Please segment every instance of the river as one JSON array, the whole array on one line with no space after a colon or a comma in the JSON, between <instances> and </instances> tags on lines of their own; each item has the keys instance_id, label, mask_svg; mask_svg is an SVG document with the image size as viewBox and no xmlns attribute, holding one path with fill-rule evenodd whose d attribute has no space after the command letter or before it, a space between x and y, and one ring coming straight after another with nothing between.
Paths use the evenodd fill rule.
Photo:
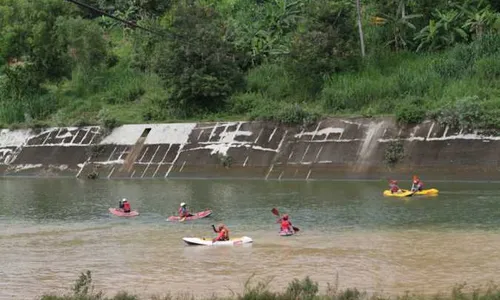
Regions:
<instances>
[{"instance_id":1,"label":"river","mask_svg":"<svg viewBox=\"0 0 500 300\"><path fill-rule=\"evenodd\" d=\"M320 182L219 180L108 180L88 181L73 179L5 179L0 179L0 299L15 298L31 299L44 293L66 291L82 271L91 270L97 287L109 295L122 289L141 295L189 292L196 295L225 294L242 291L245 281L253 275L255 280L268 280L272 288L282 288L293 278L302 278L309 274L324 289L327 283L338 284L340 288L353 287L370 292L400 294L409 291L428 294L447 290L456 283L482 284L495 279L500 265L500 207L498 183L426 183L426 188L435 187L441 191L440 196L403 199L385 197L381 195L387 184L381 181ZM214 237L211 225L222 221L229 226L232 236L251 236L255 242L250 246L226 247L203 247L185 246L181 238L187 236ZM214 209L212 217L193 222L169 223L165 219L175 212L180 202L186 202L193 210ZM300 233L292 237L278 237L276 219L271 212L272 206L290 214L293 224L300 228ZM108 208L117 206L122 196L130 199L132 207L140 212L140 217L124 219L109 215Z\"/></svg>"}]
</instances>

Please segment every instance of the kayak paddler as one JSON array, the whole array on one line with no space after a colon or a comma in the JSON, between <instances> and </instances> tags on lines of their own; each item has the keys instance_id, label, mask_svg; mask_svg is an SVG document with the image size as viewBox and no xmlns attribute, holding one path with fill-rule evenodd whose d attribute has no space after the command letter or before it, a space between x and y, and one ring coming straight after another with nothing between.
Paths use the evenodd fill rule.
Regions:
<instances>
[{"instance_id":1,"label":"kayak paddler","mask_svg":"<svg viewBox=\"0 0 500 300\"><path fill-rule=\"evenodd\" d=\"M190 214L187 208L186 203L182 202L181 204L180 202L180 207L178 211L179 215L180 218L184 218L189 217L194 215Z\"/></svg>"},{"instance_id":2,"label":"kayak paddler","mask_svg":"<svg viewBox=\"0 0 500 300\"><path fill-rule=\"evenodd\" d=\"M423 187L423 182L416 176L414 176L413 179L413 183L411 189L412 192L422 191Z\"/></svg>"},{"instance_id":3,"label":"kayak paddler","mask_svg":"<svg viewBox=\"0 0 500 300\"><path fill-rule=\"evenodd\" d=\"M129 213L131 212L131 208L130 204L127 199L123 199L123 209L124 213Z\"/></svg>"},{"instance_id":4,"label":"kayak paddler","mask_svg":"<svg viewBox=\"0 0 500 300\"><path fill-rule=\"evenodd\" d=\"M223 224L220 224L217 226L217 230L216 228L213 224L212 227L215 233L218 233L218 236L212 240L212 242L221 241L225 241L229 240L229 231L227 227Z\"/></svg>"},{"instance_id":5,"label":"kayak paddler","mask_svg":"<svg viewBox=\"0 0 500 300\"><path fill-rule=\"evenodd\" d=\"M294 232L291 221L290 222L288 214L284 214L284 215L277 221L282 223L281 224L280 231L287 232Z\"/></svg>"},{"instance_id":6,"label":"kayak paddler","mask_svg":"<svg viewBox=\"0 0 500 300\"><path fill-rule=\"evenodd\" d=\"M389 185L391 193L400 193L401 191L401 190L397 184L397 181L395 180L390 180Z\"/></svg>"}]
</instances>

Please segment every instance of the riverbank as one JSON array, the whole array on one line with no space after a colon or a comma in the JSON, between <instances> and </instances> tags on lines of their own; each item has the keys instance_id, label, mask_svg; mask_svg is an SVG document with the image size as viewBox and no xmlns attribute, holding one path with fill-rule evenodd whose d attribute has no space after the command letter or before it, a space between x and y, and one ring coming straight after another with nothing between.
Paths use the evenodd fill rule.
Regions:
<instances>
[{"instance_id":1,"label":"riverbank","mask_svg":"<svg viewBox=\"0 0 500 300\"><path fill-rule=\"evenodd\" d=\"M85 273L82 273L79 278L72 287L72 294L62 295L50 294L42 296L40 300L137 300L141 299L162 300L203 300L291 300L385 300L394 299L417 300L429 299L452 300L474 300L478 299L487 300L494 300L500 298L500 289L491 282L481 287L470 287L465 284L457 285L448 292L437 294L433 296L414 294L410 292L398 296L370 295L355 288L340 290L338 284L328 285L325 292L320 294L318 284L307 277L301 280L295 279L289 283L287 288L279 293L268 290L269 282L262 281L255 284L249 279L245 284L243 292L232 291L234 296L226 297L219 297L216 295L204 298L191 296L188 292L177 295L155 296L146 298L123 291L111 297L106 297L103 291L95 291L90 270Z\"/></svg>"},{"instance_id":2,"label":"riverbank","mask_svg":"<svg viewBox=\"0 0 500 300\"><path fill-rule=\"evenodd\" d=\"M299 126L280 123L259 121L249 122L183 123L122 125L112 129L97 126L41 128L34 130L1 130L0 135L0 176L32 176L39 177L62 176L93 179L202 178L235 178L277 180L385 179L392 178L405 179L417 174L426 180L500 180L500 172L497 167L500 162L500 136L496 130L481 130L429 120L413 125L402 125L393 118L330 118Z\"/></svg>"}]
</instances>

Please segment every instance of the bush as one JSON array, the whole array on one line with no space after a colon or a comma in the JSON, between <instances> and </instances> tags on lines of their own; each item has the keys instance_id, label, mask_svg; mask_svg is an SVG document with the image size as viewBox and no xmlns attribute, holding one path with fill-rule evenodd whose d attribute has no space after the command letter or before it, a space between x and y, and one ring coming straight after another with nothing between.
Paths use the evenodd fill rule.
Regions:
<instances>
[{"instance_id":1,"label":"bush","mask_svg":"<svg viewBox=\"0 0 500 300\"><path fill-rule=\"evenodd\" d=\"M474 71L475 75L482 79L486 81L490 81L495 80L500 78L500 55L497 54L483 58L477 61L474 67Z\"/></svg>"},{"instance_id":2,"label":"bush","mask_svg":"<svg viewBox=\"0 0 500 300\"><path fill-rule=\"evenodd\" d=\"M326 82L321 94L321 101L323 106L326 110L331 112L348 111L352 112L360 110L363 107L377 100L395 98L399 93L395 77L383 77L376 73L364 73L362 74L346 74L333 77Z\"/></svg>"},{"instance_id":3,"label":"bush","mask_svg":"<svg viewBox=\"0 0 500 300\"><path fill-rule=\"evenodd\" d=\"M436 60L433 66L435 72L444 79L458 79L466 76L470 74L471 69L474 64L476 58L474 54L471 50L471 45L461 44L455 47L449 52L448 52L442 57Z\"/></svg>"},{"instance_id":4,"label":"bush","mask_svg":"<svg viewBox=\"0 0 500 300\"><path fill-rule=\"evenodd\" d=\"M283 123L289 125L297 125L306 126L315 122L322 116L319 113L311 109L306 108L298 104L292 104L276 102L266 102L254 109L250 114L250 119L254 120L273 121Z\"/></svg>"},{"instance_id":5,"label":"bush","mask_svg":"<svg viewBox=\"0 0 500 300\"><path fill-rule=\"evenodd\" d=\"M289 105L285 106L279 111L275 117L275 120L283 123L293 125L293 124L305 126L309 125L317 121L320 117L319 113L309 110L308 110L297 104L293 105Z\"/></svg>"},{"instance_id":6,"label":"bush","mask_svg":"<svg viewBox=\"0 0 500 300\"><path fill-rule=\"evenodd\" d=\"M385 151L384 156L384 160L387 165L391 167L397 164L400 160L404 158L404 147L402 142L400 141L393 141L388 144L388 145Z\"/></svg>"},{"instance_id":7,"label":"bush","mask_svg":"<svg viewBox=\"0 0 500 300\"><path fill-rule=\"evenodd\" d=\"M260 93L246 93L244 94L239 94L235 95L228 100L229 108L230 112L236 114L244 114L251 113L255 109L259 107L259 105L265 105L267 101L271 101L265 97Z\"/></svg>"},{"instance_id":8,"label":"bush","mask_svg":"<svg viewBox=\"0 0 500 300\"><path fill-rule=\"evenodd\" d=\"M406 124L417 124L421 122L425 119L426 115L426 110L423 106L424 104L422 98L411 97L407 97L400 104L396 106L395 113L397 123Z\"/></svg>"},{"instance_id":9,"label":"bush","mask_svg":"<svg viewBox=\"0 0 500 300\"><path fill-rule=\"evenodd\" d=\"M318 291L318 285L315 281L314 283L308 276L302 280L294 279L288 286L286 293L291 299L302 299L306 300L309 299L313 299L317 295Z\"/></svg>"},{"instance_id":10,"label":"bush","mask_svg":"<svg viewBox=\"0 0 500 300\"><path fill-rule=\"evenodd\" d=\"M449 102L441 108L434 111L430 114L431 118L439 122L440 124L458 128L473 130L484 129L482 130L492 129L496 131L500 126L500 101L497 99L482 99L477 96L472 96L459 99L454 102Z\"/></svg>"},{"instance_id":11,"label":"bush","mask_svg":"<svg viewBox=\"0 0 500 300\"><path fill-rule=\"evenodd\" d=\"M284 100L289 98L293 98L294 94L293 91L296 90L297 85L286 71L286 69L280 64L264 64L249 71L247 77L247 89L249 92L262 94L275 101Z\"/></svg>"},{"instance_id":12,"label":"bush","mask_svg":"<svg viewBox=\"0 0 500 300\"><path fill-rule=\"evenodd\" d=\"M111 116L109 110L107 109L101 109L98 114L99 125L104 128L105 132L109 132L108 133L118 126L119 126L119 122L116 118Z\"/></svg>"}]
</instances>

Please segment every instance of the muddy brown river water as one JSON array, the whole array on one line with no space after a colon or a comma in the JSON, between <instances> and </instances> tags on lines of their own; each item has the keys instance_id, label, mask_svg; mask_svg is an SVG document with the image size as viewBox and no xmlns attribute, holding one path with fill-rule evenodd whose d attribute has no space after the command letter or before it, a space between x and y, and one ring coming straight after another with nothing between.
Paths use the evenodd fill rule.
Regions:
<instances>
[{"instance_id":1,"label":"muddy brown river water","mask_svg":"<svg viewBox=\"0 0 500 300\"><path fill-rule=\"evenodd\" d=\"M0 299L32 299L46 292L66 291L82 271L91 270L97 287L109 294L123 290L142 295L189 292L198 295L225 294L241 291L246 280L253 275L255 280L269 280L272 288L283 288L291 279L309 276L325 288L327 283L335 284L337 277L340 288L354 287L370 292L400 294L407 291L430 294L448 290L456 283L483 284L495 279L500 263L500 212L499 185L495 183L462 183L426 182L426 186L438 188L441 192L438 197L401 199L382 197L382 190L386 188L386 182L285 182L206 180L82 181L74 179L0 179ZM254 239L253 245L230 247L196 247L184 245L181 238L187 236L213 237L210 226L222 221L228 225L233 237L246 235ZM180 224L167 222L166 218L175 212L180 202L187 202L193 210L214 209L214 214L209 218ZM302 230L293 237L279 237L275 217L270 213L272 206L290 214L294 225ZM132 219L123 219L108 214L108 207L115 207L121 197L127 197L141 215Z\"/></svg>"}]
</instances>

